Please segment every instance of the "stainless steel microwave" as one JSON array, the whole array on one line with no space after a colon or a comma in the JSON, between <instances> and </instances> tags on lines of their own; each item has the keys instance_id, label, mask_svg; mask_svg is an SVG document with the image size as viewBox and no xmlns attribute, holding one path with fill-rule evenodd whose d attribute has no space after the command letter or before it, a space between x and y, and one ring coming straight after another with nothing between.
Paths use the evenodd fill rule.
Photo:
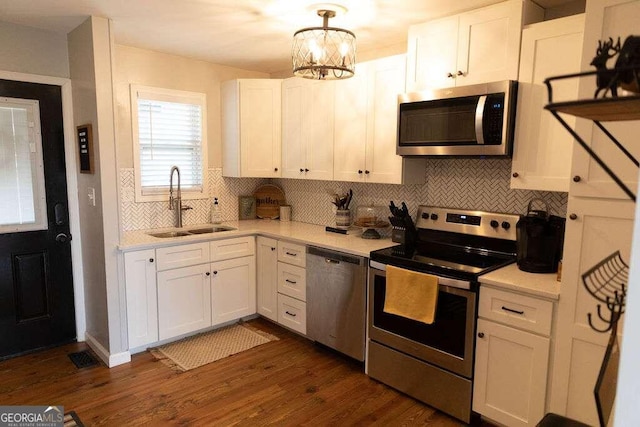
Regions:
<instances>
[{"instance_id":1,"label":"stainless steel microwave","mask_svg":"<svg viewBox=\"0 0 640 427\"><path fill-rule=\"evenodd\" d=\"M399 96L397 154L404 156L495 156L510 157L512 152L517 92L517 81L502 81L490 83L404 94Z\"/></svg>"}]
</instances>

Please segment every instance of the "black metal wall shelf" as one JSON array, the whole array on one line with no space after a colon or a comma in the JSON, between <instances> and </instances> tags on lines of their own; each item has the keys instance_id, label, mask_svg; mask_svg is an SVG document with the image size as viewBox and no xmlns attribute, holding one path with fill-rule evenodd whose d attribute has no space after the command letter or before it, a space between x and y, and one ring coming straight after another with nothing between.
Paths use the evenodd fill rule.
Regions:
<instances>
[{"instance_id":1,"label":"black metal wall shelf","mask_svg":"<svg viewBox=\"0 0 640 427\"><path fill-rule=\"evenodd\" d=\"M597 75L597 71L586 72L550 77L544 81L548 91L548 103L545 107L561 124L625 193L632 201L636 202L636 196L631 190L586 142L559 114L563 113L591 120L636 167L640 167L640 163L605 127L601 122L640 120L640 96L627 96L600 98L553 103L553 81ZM634 68L634 72L640 72L640 69Z\"/></svg>"}]
</instances>

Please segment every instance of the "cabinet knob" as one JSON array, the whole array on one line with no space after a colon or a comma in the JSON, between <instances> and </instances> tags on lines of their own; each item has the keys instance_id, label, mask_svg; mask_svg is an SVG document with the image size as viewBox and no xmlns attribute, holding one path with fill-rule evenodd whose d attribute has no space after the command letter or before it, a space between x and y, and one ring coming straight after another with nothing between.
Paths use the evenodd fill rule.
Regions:
<instances>
[{"instance_id":1,"label":"cabinet knob","mask_svg":"<svg viewBox=\"0 0 640 427\"><path fill-rule=\"evenodd\" d=\"M478 338L484 338L485 334L482 332L480 332L477 334Z\"/></svg>"},{"instance_id":2,"label":"cabinet knob","mask_svg":"<svg viewBox=\"0 0 640 427\"><path fill-rule=\"evenodd\" d=\"M365 170L365 174L370 174L370 171L369 170Z\"/></svg>"},{"instance_id":3,"label":"cabinet knob","mask_svg":"<svg viewBox=\"0 0 640 427\"><path fill-rule=\"evenodd\" d=\"M572 220L576 220L578 218L577 214L573 213L569 215L569 218Z\"/></svg>"},{"instance_id":4,"label":"cabinet knob","mask_svg":"<svg viewBox=\"0 0 640 427\"><path fill-rule=\"evenodd\" d=\"M154 258L150 258L149 261L151 263L155 262L154 261Z\"/></svg>"},{"instance_id":5,"label":"cabinet knob","mask_svg":"<svg viewBox=\"0 0 640 427\"><path fill-rule=\"evenodd\" d=\"M210 276L210 272L206 272L206 274L205 272L206 276Z\"/></svg>"},{"instance_id":6,"label":"cabinet knob","mask_svg":"<svg viewBox=\"0 0 640 427\"><path fill-rule=\"evenodd\" d=\"M305 172L309 172L309 169L307 168L304 169Z\"/></svg>"},{"instance_id":7,"label":"cabinet knob","mask_svg":"<svg viewBox=\"0 0 640 427\"><path fill-rule=\"evenodd\" d=\"M271 247L271 250L274 251L277 249L275 247Z\"/></svg>"},{"instance_id":8,"label":"cabinet knob","mask_svg":"<svg viewBox=\"0 0 640 427\"><path fill-rule=\"evenodd\" d=\"M277 172L278 170L277 166L276 168L275 166L274 171Z\"/></svg>"},{"instance_id":9,"label":"cabinet knob","mask_svg":"<svg viewBox=\"0 0 640 427\"><path fill-rule=\"evenodd\" d=\"M358 170L358 174L362 174L364 172L362 170Z\"/></svg>"},{"instance_id":10,"label":"cabinet knob","mask_svg":"<svg viewBox=\"0 0 640 427\"><path fill-rule=\"evenodd\" d=\"M213 273L215 275L219 274L218 273L218 271L214 270Z\"/></svg>"},{"instance_id":11,"label":"cabinet knob","mask_svg":"<svg viewBox=\"0 0 640 427\"><path fill-rule=\"evenodd\" d=\"M465 74L463 71L459 70L457 72L457 76L464 76Z\"/></svg>"},{"instance_id":12,"label":"cabinet knob","mask_svg":"<svg viewBox=\"0 0 640 427\"><path fill-rule=\"evenodd\" d=\"M304 172L304 169L302 168L299 169L300 172Z\"/></svg>"},{"instance_id":13,"label":"cabinet knob","mask_svg":"<svg viewBox=\"0 0 640 427\"><path fill-rule=\"evenodd\" d=\"M453 74L449 72L448 74L447 72L447 78L453 78L455 77L454 74Z\"/></svg>"},{"instance_id":14,"label":"cabinet knob","mask_svg":"<svg viewBox=\"0 0 640 427\"><path fill-rule=\"evenodd\" d=\"M576 183L581 181L581 177L578 175L577 175L573 177L573 181L576 182Z\"/></svg>"},{"instance_id":15,"label":"cabinet knob","mask_svg":"<svg viewBox=\"0 0 640 427\"><path fill-rule=\"evenodd\" d=\"M512 175L513 178L517 178L519 177L519 173L515 172L513 172Z\"/></svg>"}]
</instances>

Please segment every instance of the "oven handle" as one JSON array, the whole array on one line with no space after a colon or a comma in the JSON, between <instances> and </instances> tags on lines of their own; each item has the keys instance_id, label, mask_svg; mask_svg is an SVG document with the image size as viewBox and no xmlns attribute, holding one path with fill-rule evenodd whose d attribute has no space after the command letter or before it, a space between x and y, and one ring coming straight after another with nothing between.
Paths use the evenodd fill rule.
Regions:
<instances>
[{"instance_id":1,"label":"oven handle","mask_svg":"<svg viewBox=\"0 0 640 427\"><path fill-rule=\"evenodd\" d=\"M471 290L471 283L468 281L466 281L439 276L437 276L439 285L448 286L455 288L467 290ZM382 271L386 271L386 265L382 263L376 261L370 260L369 264L371 268Z\"/></svg>"}]
</instances>

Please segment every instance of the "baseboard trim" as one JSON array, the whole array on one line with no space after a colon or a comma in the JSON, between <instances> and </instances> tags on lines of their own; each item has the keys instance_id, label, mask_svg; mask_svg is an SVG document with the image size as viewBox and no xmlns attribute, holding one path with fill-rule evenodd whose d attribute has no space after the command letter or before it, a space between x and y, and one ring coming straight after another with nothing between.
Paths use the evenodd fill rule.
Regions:
<instances>
[{"instance_id":1,"label":"baseboard trim","mask_svg":"<svg viewBox=\"0 0 640 427\"><path fill-rule=\"evenodd\" d=\"M109 368L117 366L131 361L131 355L129 351L114 354L110 354L89 332L85 332L85 336L86 342L89 346L96 354Z\"/></svg>"}]
</instances>

